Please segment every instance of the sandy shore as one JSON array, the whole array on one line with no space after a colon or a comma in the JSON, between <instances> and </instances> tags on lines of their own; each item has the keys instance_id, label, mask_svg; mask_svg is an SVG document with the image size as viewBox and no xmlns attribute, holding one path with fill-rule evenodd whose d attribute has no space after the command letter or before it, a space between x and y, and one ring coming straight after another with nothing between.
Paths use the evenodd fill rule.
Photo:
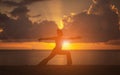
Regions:
<instances>
[{"instance_id":1,"label":"sandy shore","mask_svg":"<svg viewBox=\"0 0 120 75\"><path fill-rule=\"evenodd\" d=\"M112 66L98 65L94 66L90 65L86 66L79 66L81 65L77 66L66 66L62 65L62 66L53 65L49 65L47 66L0 66L0 75L120 75L120 65Z\"/></svg>"}]
</instances>

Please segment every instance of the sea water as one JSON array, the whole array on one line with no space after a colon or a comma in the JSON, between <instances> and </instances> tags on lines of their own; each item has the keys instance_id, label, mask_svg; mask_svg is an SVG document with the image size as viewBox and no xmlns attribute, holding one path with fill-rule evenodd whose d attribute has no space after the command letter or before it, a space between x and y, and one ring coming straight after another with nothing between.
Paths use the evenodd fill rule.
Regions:
<instances>
[{"instance_id":1,"label":"sea water","mask_svg":"<svg viewBox=\"0 0 120 75\"><path fill-rule=\"evenodd\" d=\"M73 61L73 65L120 65L120 50L74 50L76 51L71 51L72 61ZM40 64L38 63L49 55L51 51L49 50L0 50L0 65L35 65ZM64 55L58 55L56 56L48 62L48 65L65 65L67 61L66 56Z\"/></svg>"}]
</instances>

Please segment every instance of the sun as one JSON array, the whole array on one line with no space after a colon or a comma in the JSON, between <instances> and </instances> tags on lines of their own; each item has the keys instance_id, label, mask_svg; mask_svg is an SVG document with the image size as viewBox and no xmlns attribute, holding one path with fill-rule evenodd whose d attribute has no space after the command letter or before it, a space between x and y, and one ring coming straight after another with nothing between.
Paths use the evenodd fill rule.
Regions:
<instances>
[{"instance_id":1,"label":"sun","mask_svg":"<svg viewBox=\"0 0 120 75\"><path fill-rule=\"evenodd\" d=\"M70 47L70 42L66 40L64 41L63 42L63 49L69 49Z\"/></svg>"},{"instance_id":2,"label":"sun","mask_svg":"<svg viewBox=\"0 0 120 75\"><path fill-rule=\"evenodd\" d=\"M66 46L70 45L70 42L68 41L63 41L63 45Z\"/></svg>"}]
</instances>

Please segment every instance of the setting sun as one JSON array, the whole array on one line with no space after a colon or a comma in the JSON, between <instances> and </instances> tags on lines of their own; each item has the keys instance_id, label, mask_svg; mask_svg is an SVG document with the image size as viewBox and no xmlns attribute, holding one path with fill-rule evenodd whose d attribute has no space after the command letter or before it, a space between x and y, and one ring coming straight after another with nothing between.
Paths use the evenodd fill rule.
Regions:
<instances>
[{"instance_id":1,"label":"setting sun","mask_svg":"<svg viewBox=\"0 0 120 75\"><path fill-rule=\"evenodd\" d=\"M63 49L69 49L70 47L70 42L65 40L64 42L63 40Z\"/></svg>"},{"instance_id":2,"label":"setting sun","mask_svg":"<svg viewBox=\"0 0 120 75\"><path fill-rule=\"evenodd\" d=\"M70 42L68 41L64 41L63 44L63 46L69 46L70 44Z\"/></svg>"}]
</instances>

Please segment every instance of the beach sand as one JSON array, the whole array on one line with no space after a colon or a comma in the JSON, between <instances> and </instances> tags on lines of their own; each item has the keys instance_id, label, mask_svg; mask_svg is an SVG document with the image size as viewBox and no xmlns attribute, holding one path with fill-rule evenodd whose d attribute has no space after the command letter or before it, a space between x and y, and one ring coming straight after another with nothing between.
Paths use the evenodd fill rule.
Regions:
<instances>
[{"instance_id":1,"label":"beach sand","mask_svg":"<svg viewBox=\"0 0 120 75\"><path fill-rule=\"evenodd\" d=\"M114 65L75 65L71 66L59 65L51 65L43 66L39 66L35 65L37 66L0 66L0 75L120 75L120 65L112 66Z\"/></svg>"}]
</instances>

